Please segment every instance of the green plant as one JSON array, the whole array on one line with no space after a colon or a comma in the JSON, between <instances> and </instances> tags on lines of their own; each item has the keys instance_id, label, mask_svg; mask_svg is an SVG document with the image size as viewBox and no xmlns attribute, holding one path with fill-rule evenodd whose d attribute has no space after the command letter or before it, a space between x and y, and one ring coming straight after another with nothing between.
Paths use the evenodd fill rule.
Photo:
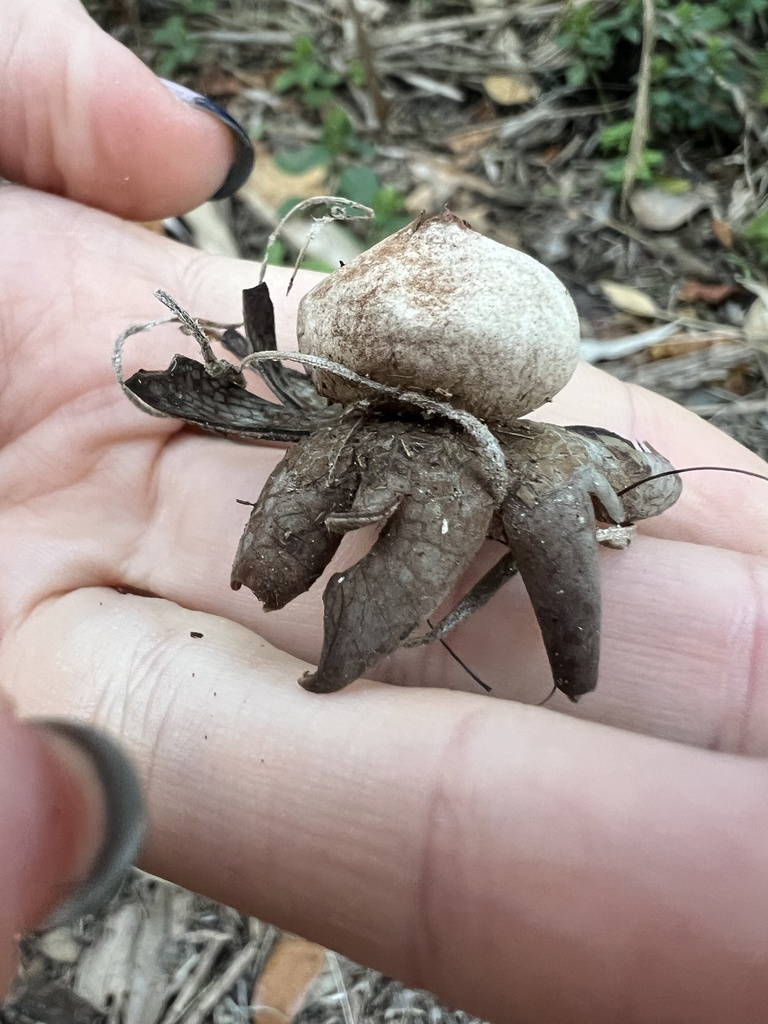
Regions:
<instances>
[{"instance_id":1,"label":"green plant","mask_svg":"<svg viewBox=\"0 0 768 1024\"><path fill-rule=\"evenodd\" d=\"M641 40L641 0L630 0L617 6L612 13L599 14L594 0L578 5L570 4L562 21L557 43L575 59L566 69L566 79L569 85L577 87L590 81L598 85L602 75L613 63L618 44L623 41L639 45Z\"/></svg>"},{"instance_id":2,"label":"green plant","mask_svg":"<svg viewBox=\"0 0 768 1024\"><path fill-rule=\"evenodd\" d=\"M374 151L372 147L355 136L350 119L342 107L336 105L329 108L323 117L321 141L295 151L278 153L275 158L277 165L287 173L299 174L317 166L326 165L335 169L340 157L347 155L363 157L372 155Z\"/></svg>"},{"instance_id":3,"label":"green plant","mask_svg":"<svg viewBox=\"0 0 768 1024\"><path fill-rule=\"evenodd\" d=\"M604 128L600 135L600 146L605 153L614 155L605 167L605 179L608 184L621 188L625 181L627 160L633 128L633 121L624 120ZM656 149L644 148L639 166L635 168L633 177L636 182L648 183L654 180L654 171L664 160L664 153Z\"/></svg>"},{"instance_id":4,"label":"green plant","mask_svg":"<svg viewBox=\"0 0 768 1024\"><path fill-rule=\"evenodd\" d=\"M714 0L700 3L689 0L656 0L656 51L652 66L650 97L651 133L656 145L683 135L694 138L719 132L727 136L739 136L744 118L734 98L734 90L741 90L748 100L756 104L768 81L759 19L768 14L768 0ZM573 58L565 73L566 81L575 88L591 83L602 97L621 95L636 84L636 76L625 78L623 68L636 66L641 42L642 0L618 0L607 4L590 0L582 5L571 4L562 22L558 42Z\"/></svg>"},{"instance_id":5,"label":"green plant","mask_svg":"<svg viewBox=\"0 0 768 1024\"><path fill-rule=\"evenodd\" d=\"M373 152L372 148L356 137L349 117L345 111L334 99L334 89L345 80L343 76L329 70L318 55L310 36L300 36L288 56L289 66L275 78L271 86L276 93L283 93L293 89L299 90L303 105L321 112L322 130L319 142L292 152L279 153L276 157L277 166L288 173L302 173L316 166L327 165L334 168L342 155L367 156ZM365 79L365 70L359 62L352 62L347 70L347 79L356 84Z\"/></svg>"},{"instance_id":6,"label":"green plant","mask_svg":"<svg viewBox=\"0 0 768 1024\"><path fill-rule=\"evenodd\" d=\"M742 231L741 235L750 245L754 252L756 257L762 266L768 266L768 209L754 218Z\"/></svg>"},{"instance_id":7,"label":"green plant","mask_svg":"<svg viewBox=\"0 0 768 1024\"><path fill-rule=\"evenodd\" d=\"M278 152L275 157L276 164L286 173L301 174L317 166L326 166L335 183L331 186L333 193L373 208L375 217L365 240L370 246L405 225L411 219L406 215L403 196L395 187L383 185L373 170L360 163L375 154L374 148L356 136L348 114L334 99L333 91L345 78L354 84L363 84L367 76L361 61L351 61L345 77L329 71L320 58L310 37L302 36L296 42L288 57L289 67L277 76L272 85L274 91L281 93L293 89L299 90L303 104L313 108L321 108L322 125L320 141L292 152ZM351 157L355 160L350 166L344 167Z\"/></svg>"},{"instance_id":8,"label":"green plant","mask_svg":"<svg viewBox=\"0 0 768 1024\"><path fill-rule=\"evenodd\" d=\"M373 224L365 239L368 245L372 245L403 227L412 219L406 212L404 198L402 194L396 187L382 184L377 174L371 169L365 166L353 165L345 170L341 175L335 190L337 194L372 208L374 212Z\"/></svg>"},{"instance_id":9,"label":"green plant","mask_svg":"<svg viewBox=\"0 0 768 1024\"><path fill-rule=\"evenodd\" d=\"M275 78L272 84L273 91L283 93L295 88L300 89L303 105L313 108L322 107L333 99L333 89L342 82L342 76L328 69L317 54L313 41L309 36L303 35L298 38L288 56L289 66Z\"/></svg>"},{"instance_id":10,"label":"green plant","mask_svg":"<svg viewBox=\"0 0 768 1024\"><path fill-rule=\"evenodd\" d=\"M178 5L180 11L167 17L160 26L152 32L151 40L157 49L154 61L154 67L157 73L164 77L173 77L180 68L191 63L197 57L199 50L199 42L191 35L188 21L190 17L215 13L215 0L179 0Z\"/></svg>"}]
</instances>

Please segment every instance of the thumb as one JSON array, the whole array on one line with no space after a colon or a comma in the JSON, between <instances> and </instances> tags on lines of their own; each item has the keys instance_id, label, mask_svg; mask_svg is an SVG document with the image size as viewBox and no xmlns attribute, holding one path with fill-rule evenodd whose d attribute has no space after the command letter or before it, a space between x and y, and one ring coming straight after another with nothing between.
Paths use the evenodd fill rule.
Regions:
<instances>
[{"instance_id":1,"label":"thumb","mask_svg":"<svg viewBox=\"0 0 768 1024\"><path fill-rule=\"evenodd\" d=\"M243 129L210 101L178 86L167 88L139 59L104 32L91 20L77 0L6 0L2 6L0 40L0 176L45 191L51 191L130 219L152 219L181 213L214 196L220 199L223 184L230 195L251 169L252 149Z\"/></svg>"},{"instance_id":2,"label":"thumb","mask_svg":"<svg viewBox=\"0 0 768 1024\"><path fill-rule=\"evenodd\" d=\"M6 703L0 706L0 755L4 767L0 779L0 1002L14 974L16 936L44 924L61 924L98 909L116 890L124 873L137 852L143 833L143 809L139 789L128 761L112 741L86 727L51 719L22 723L13 717Z\"/></svg>"}]
</instances>

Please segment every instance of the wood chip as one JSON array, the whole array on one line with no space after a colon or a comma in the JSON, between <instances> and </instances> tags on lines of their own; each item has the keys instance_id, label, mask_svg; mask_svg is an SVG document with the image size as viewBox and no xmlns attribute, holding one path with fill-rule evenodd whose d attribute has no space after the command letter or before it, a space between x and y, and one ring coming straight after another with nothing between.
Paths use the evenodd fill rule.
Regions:
<instances>
[{"instance_id":1,"label":"wood chip","mask_svg":"<svg viewBox=\"0 0 768 1024\"><path fill-rule=\"evenodd\" d=\"M485 124L468 130L462 130L447 137L446 142L449 149L456 155L462 155L475 153L496 136L496 124Z\"/></svg>"},{"instance_id":2,"label":"wood chip","mask_svg":"<svg viewBox=\"0 0 768 1024\"><path fill-rule=\"evenodd\" d=\"M711 225L713 234L719 243L725 248L729 250L733 249L734 239L734 233L729 223L723 220L716 218L712 220Z\"/></svg>"},{"instance_id":3,"label":"wood chip","mask_svg":"<svg viewBox=\"0 0 768 1024\"><path fill-rule=\"evenodd\" d=\"M679 194L670 193L660 188L637 188L629 198L630 208L638 223L643 228L656 232L669 232L681 227L706 206L710 200L696 191Z\"/></svg>"},{"instance_id":4,"label":"wood chip","mask_svg":"<svg viewBox=\"0 0 768 1024\"><path fill-rule=\"evenodd\" d=\"M283 935L277 943L266 964L254 988L251 1001L252 1007L252 1024L285 1024L294 1020L306 1003L307 997L316 980L325 970L327 965L326 951L323 947L291 935Z\"/></svg>"},{"instance_id":5,"label":"wood chip","mask_svg":"<svg viewBox=\"0 0 768 1024\"><path fill-rule=\"evenodd\" d=\"M607 280L601 280L599 283L604 293L615 308L632 315L648 318L655 318L658 313L658 308L652 298L638 288Z\"/></svg>"},{"instance_id":6,"label":"wood chip","mask_svg":"<svg viewBox=\"0 0 768 1024\"><path fill-rule=\"evenodd\" d=\"M185 214L184 218L194 237L197 248L214 255L238 258L242 255L231 228L226 207L222 203L208 202Z\"/></svg>"},{"instance_id":7,"label":"wood chip","mask_svg":"<svg viewBox=\"0 0 768 1024\"><path fill-rule=\"evenodd\" d=\"M692 279L688 279L683 282L678 292L677 299L681 302L701 302L713 306L718 306L734 296L741 293L743 289L737 284L729 282L718 284L711 284Z\"/></svg>"},{"instance_id":8,"label":"wood chip","mask_svg":"<svg viewBox=\"0 0 768 1024\"><path fill-rule=\"evenodd\" d=\"M539 86L531 76L522 74L518 75L489 75L483 79L483 86L488 96L493 102L503 106L518 106L535 100L540 94Z\"/></svg>"}]
</instances>

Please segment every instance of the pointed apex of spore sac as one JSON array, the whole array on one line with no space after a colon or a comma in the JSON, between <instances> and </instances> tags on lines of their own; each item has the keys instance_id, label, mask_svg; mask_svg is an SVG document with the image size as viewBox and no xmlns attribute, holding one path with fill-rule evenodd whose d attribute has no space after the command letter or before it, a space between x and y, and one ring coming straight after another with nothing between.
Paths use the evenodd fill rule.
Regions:
<instances>
[{"instance_id":1,"label":"pointed apex of spore sac","mask_svg":"<svg viewBox=\"0 0 768 1024\"><path fill-rule=\"evenodd\" d=\"M446 208L442 212L428 217L424 211L413 221L402 230L409 231L413 234L426 228L436 225L456 227L468 231L473 231L472 227L470 223Z\"/></svg>"}]
</instances>

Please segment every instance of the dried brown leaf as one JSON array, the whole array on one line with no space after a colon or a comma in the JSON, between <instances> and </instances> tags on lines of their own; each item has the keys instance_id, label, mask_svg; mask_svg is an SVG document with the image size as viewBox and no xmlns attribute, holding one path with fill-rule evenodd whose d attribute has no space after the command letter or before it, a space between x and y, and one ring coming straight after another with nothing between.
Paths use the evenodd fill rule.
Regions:
<instances>
[{"instance_id":1,"label":"dried brown leaf","mask_svg":"<svg viewBox=\"0 0 768 1024\"><path fill-rule=\"evenodd\" d=\"M682 302L701 302L713 306L718 306L734 296L741 293L742 289L738 284L727 282L720 284L709 284L693 279L689 279L684 281L678 293L677 299Z\"/></svg>"},{"instance_id":2,"label":"dried brown leaf","mask_svg":"<svg viewBox=\"0 0 768 1024\"><path fill-rule=\"evenodd\" d=\"M615 308L635 316L654 318L658 312L657 306L651 297L644 292L637 288L608 280L601 280L599 283L604 293Z\"/></svg>"},{"instance_id":3,"label":"dried brown leaf","mask_svg":"<svg viewBox=\"0 0 768 1024\"><path fill-rule=\"evenodd\" d=\"M712 220L711 225L713 234L719 243L725 248L729 250L733 250L734 240L734 233L730 224L723 220L716 218Z\"/></svg>"},{"instance_id":4,"label":"dried brown leaf","mask_svg":"<svg viewBox=\"0 0 768 1024\"><path fill-rule=\"evenodd\" d=\"M502 106L512 106L523 105L539 97L540 89L532 75L524 74L499 74L486 76L483 80L483 86L489 98L495 103Z\"/></svg>"}]
</instances>

